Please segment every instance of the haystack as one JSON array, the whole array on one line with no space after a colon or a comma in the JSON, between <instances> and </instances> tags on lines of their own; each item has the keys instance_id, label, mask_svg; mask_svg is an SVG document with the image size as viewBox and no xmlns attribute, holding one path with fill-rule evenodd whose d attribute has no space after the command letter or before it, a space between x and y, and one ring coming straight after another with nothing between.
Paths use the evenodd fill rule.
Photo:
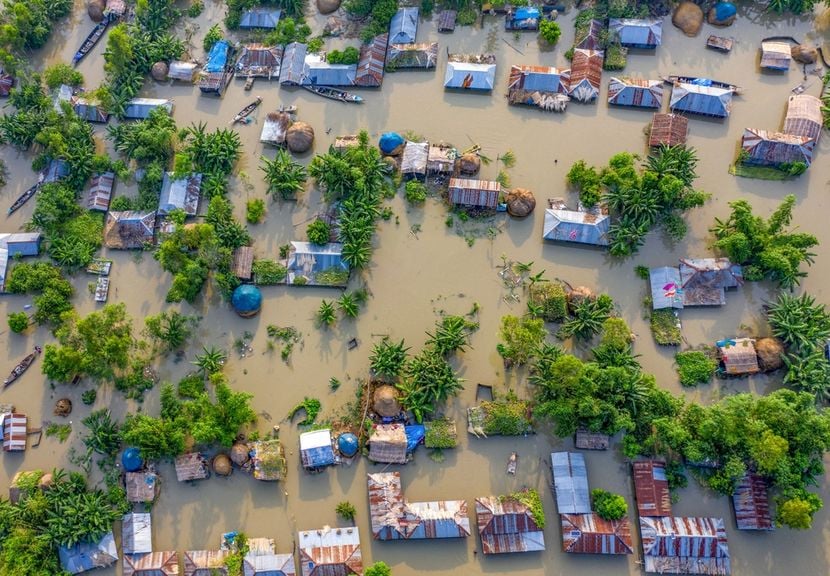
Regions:
<instances>
[{"instance_id":1,"label":"haystack","mask_svg":"<svg viewBox=\"0 0 830 576\"><path fill-rule=\"evenodd\" d=\"M308 123L297 121L292 124L288 129L286 139L287 145L290 151L296 153L303 153L309 150L313 144L314 136L314 130Z\"/></svg>"},{"instance_id":2,"label":"haystack","mask_svg":"<svg viewBox=\"0 0 830 576\"><path fill-rule=\"evenodd\" d=\"M692 37L698 34L703 22L704 16L702 9L696 4L690 1L684 1L679 4L672 17L672 21L673 25L682 30L688 36Z\"/></svg>"},{"instance_id":3,"label":"haystack","mask_svg":"<svg viewBox=\"0 0 830 576\"><path fill-rule=\"evenodd\" d=\"M382 417L392 418L399 415L401 411L401 406L398 400L398 392L393 385L381 385L376 388L373 395L373 409L375 413Z\"/></svg>"},{"instance_id":4,"label":"haystack","mask_svg":"<svg viewBox=\"0 0 830 576\"><path fill-rule=\"evenodd\" d=\"M104 17L105 2L102 0L91 0L88 4L88 15L92 21L98 23L103 21Z\"/></svg>"},{"instance_id":5,"label":"haystack","mask_svg":"<svg viewBox=\"0 0 830 576\"><path fill-rule=\"evenodd\" d=\"M479 172L481 163L479 156L473 153L463 154L460 160L460 169L463 174L468 175L475 175Z\"/></svg>"},{"instance_id":6,"label":"haystack","mask_svg":"<svg viewBox=\"0 0 830 576\"><path fill-rule=\"evenodd\" d=\"M535 198L531 191L523 188L515 188L506 196L507 208L508 212L511 216L519 218L524 218L533 212L536 202Z\"/></svg>"},{"instance_id":7,"label":"haystack","mask_svg":"<svg viewBox=\"0 0 830 576\"><path fill-rule=\"evenodd\" d=\"M56 403L53 413L58 416L67 416L71 413L72 409L72 402L67 398L62 398L64 399L59 399Z\"/></svg>"},{"instance_id":8,"label":"haystack","mask_svg":"<svg viewBox=\"0 0 830 576\"><path fill-rule=\"evenodd\" d=\"M153 79L159 82L163 82L167 80L169 69L167 62L159 61L154 63L151 69L151 75Z\"/></svg>"},{"instance_id":9,"label":"haystack","mask_svg":"<svg viewBox=\"0 0 830 576\"><path fill-rule=\"evenodd\" d=\"M52 473L45 473L38 482L38 487L42 490L46 490L52 487L54 481Z\"/></svg>"},{"instance_id":10,"label":"haystack","mask_svg":"<svg viewBox=\"0 0 830 576\"><path fill-rule=\"evenodd\" d=\"M317 0L316 3L318 10L321 14L326 15L335 12L339 8L341 4L341 0Z\"/></svg>"},{"instance_id":11,"label":"haystack","mask_svg":"<svg viewBox=\"0 0 830 576\"><path fill-rule=\"evenodd\" d=\"M796 45L791 47L791 54L794 61L804 64L814 64L818 58L818 51L816 47L808 45Z\"/></svg>"},{"instance_id":12,"label":"haystack","mask_svg":"<svg viewBox=\"0 0 830 576\"><path fill-rule=\"evenodd\" d=\"M217 475L224 476L229 476L232 472L232 468L231 459L225 454L218 454L213 458L212 465L213 470Z\"/></svg>"},{"instance_id":13,"label":"haystack","mask_svg":"<svg viewBox=\"0 0 830 576\"><path fill-rule=\"evenodd\" d=\"M771 372L780 369L783 365L784 345L778 338L758 338L755 345L759 366L762 372Z\"/></svg>"},{"instance_id":14,"label":"haystack","mask_svg":"<svg viewBox=\"0 0 830 576\"><path fill-rule=\"evenodd\" d=\"M247 445L243 443L237 443L232 446L230 456L231 461L238 466L243 466L249 459L249 449Z\"/></svg>"},{"instance_id":15,"label":"haystack","mask_svg":"<svg viewBox=\"0 0 830 576\"><path fill-rule=\"evenodd\" d=\"M572 312L581 303L586 300L596 298L593 292L590 288L583 286L577 286L570 291L567 296L568 298L568 303L569 307Z\"/></svg>"}]
</instances>

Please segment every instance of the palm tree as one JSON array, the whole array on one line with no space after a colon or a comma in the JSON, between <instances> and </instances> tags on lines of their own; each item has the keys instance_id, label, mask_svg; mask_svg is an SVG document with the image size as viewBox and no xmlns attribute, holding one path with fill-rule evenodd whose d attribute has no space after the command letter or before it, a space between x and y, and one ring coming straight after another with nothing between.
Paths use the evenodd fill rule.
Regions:
<instances>
[{"instance_id":1,"label":"palm tree","mask_svg":"<svg viewBox=\"0 0 830 576\"><path fill-rule=\"evenodd\" d=\"M320 325L324 327L332 326L336 321L336 312L333 303L323 300L317 312L317 320Z\"/></svg>"},{"instance_id":2,"label":"palm tree","mask_svg":"<svg viewBox=\"0 0 830 576\"><path fill-rule=\"evenodd\" d=\"M297 193L303 190L307 177L305 167L295 162L285 150L279 150L273 161L261 156L260 168L265 174L265 179L268 186L268 192L275 198L290 199L295 197Z\"/></svg>"},{"instance_id":3,"label":"palm tree","mask_svg":"<svg viewBox=\"0 0 830 576\"><path fill-rule=\"evenodd\" d=\"M405 343L403 339L398 343L394 343L387 337L380 342L374 345L370 359L370 364L372 372L377 376L390 380L397 378L404 366L407 359L409 348L405 347Z\"/></svg>"},{"instance_id":4,"label":"palm tree","mask_svg":"<svg viewBox=\"0 0 830 576\"><path fill-rule=\"evenodd\" d=\"M353 294L346 292L344 292L338 300L338 307L347 317L354 318L358 316L359 312L359 306L357 301Z\"/></svg>"},{"instance_id":5,"label":"palm tree","mask_svg":"<svg viewBox=\"0 0 830 576\"><path fill-rule=\"evenodd\" d=\"M203 347L204 353L196 356L196 360L192 362L192 363L200 368L206 377L218 372L221 371L227 357L225 352L212 346L211 348Z\"/></svg>"},{"instance_id":6,"label":"palm tree","mask_svg":"<svg viewBox=\"0 0 830 576\"><path fill-rule=\"evenodd\" d=\"M439 354L443 356L454 352L458 350L464 350L465 346L468 342L468 325L464 318L457 316L445 316L436 328L435 335L428 333L427 345L432 347Z\"/></svg>"},{"instance_id":7,"label":"palm tree","mask_svg":"<svg viewBox=\"0 0 830 576\"><path fill-rule=\"evenodd\" d=\"M816 304L814 296L806 294L795 296L782 292L775 303L768 309L768 317L772 330L773 335L783 341L784 345L798 352L812 350L830 337L830 315L826 312L824 304Z\"/></svg>"}]
</instances>

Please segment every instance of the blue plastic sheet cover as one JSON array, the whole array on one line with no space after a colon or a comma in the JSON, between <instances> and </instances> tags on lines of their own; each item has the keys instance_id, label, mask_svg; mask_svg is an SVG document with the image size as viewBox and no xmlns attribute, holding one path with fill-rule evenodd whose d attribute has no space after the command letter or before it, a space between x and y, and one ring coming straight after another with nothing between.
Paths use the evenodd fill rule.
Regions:
<instances>
[{"instance_id":1,"label":"blue plastic sheet cover","mask_svg":"<svg viewBox=\"0 0 830 576\"><path fill-rule=\"evenodd\" d=\"M691 84L699 86L707 86L707 87L712 85L712 81L711 79L703 78L697 78L693 80L692 79Z\"/></svg>"},{"instance_id":2,"label":"blue plastic sheet cover","mask_svg":"<svg viewBox=\"0 0 830 576\"><path fill-rule=\"evenodd\" d=\"M212 73L222 72L225 68L229 50L229 46L228 42L224 40L220 40L212 47L209 53L206 65L203 68L205 72Z\"/></svg>"},{"instance_id":3,"label":"blue plastic sheet cover","mask_svg":"<svg viewBox=\"0 0 830 576\"><path fill-rule=\"evenodd\" d=\"M513 21L518 21L532 19L538 19L540 16L540 12L538 8L532 7L521 7L516 10L513 16Z\"/></svg>"},{"instance_id":4,"label":"blue plastic sheet cover","mask_svg":"<svg viewBox=\"0 0 830 576\"><path fill-rule=\"evenodd\" d=\"M407 452L413 452L417 447L425 438L425 427L422 425L407 425L405 428L405 433L407 440Z\"/></svg>"}]
</instances>

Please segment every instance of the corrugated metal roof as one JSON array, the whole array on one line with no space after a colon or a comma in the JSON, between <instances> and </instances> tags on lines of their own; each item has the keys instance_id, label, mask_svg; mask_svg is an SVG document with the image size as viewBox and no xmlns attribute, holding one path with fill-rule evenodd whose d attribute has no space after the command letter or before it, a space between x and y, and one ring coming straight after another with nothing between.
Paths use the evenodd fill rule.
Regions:
<instances>
[{"instance_id":1,"label":"corrugated metal roof","mask_svg":"<svg viewBox=\"0 0 830 576\"><path fill-rule=\"evenodd\" d=\"M50 183L58 181L68 176L70 172L70 168L69 163L61 159L52 159L47 166L47 167L43 172L43 183Z\"/></svg>"},{"instance_id":2,"label":"corrugated metal roof","mask_svg":"<svg viewBox=\"0 0 830 576\"><path fill-rule=\"evenodd\" d=\"M688 120L686 117L674 114L655 113L652 119L652 123L649 138L649 146L656 146L663 144L670 146L685 144L687 136L688 126Z\"/></svg>"},{"instance_id":3,"label":"corrugated metal roof","mask_svg":"<svg viewBox=\"0 0 830 576\"><path fill-rule=\"evenodd\" d=\"M0 291L5 292L5 282L8 270L9 256L8 250L0 247Z\"/></svg>"},{"instance_id":4,"label":"corrugated metal roof","mask_svg":"<svg viewBox=\"0 0 830 576\"><path fill-rule=\"evenodd\" d=\"M563 452L552 452L551 459L554 483L554 488L559 514L577 514L590 513L591 509L587 471L583 455L579 453Z\"/></svg>"},{"instance_id":5,"label":"corrugated metal roof","mask_svg":"<svg viewBox=\"0 0 830 576\"><path fill-rule=\"evenodd\" d=\"M123 560L123 576L178 576L180 572L177 551L163 551L161 552L154 552L146 554L124 555Z\"/></svg>"},{"instance_id":6,"label":"corrugated metal roof","mask_svg":"<svg viewBox=\"0 0 830 576\"><path fill-rule=\"evenodd\" d=\"M444 83L445 88L488 91L493 89L495 81L496 64L483 64L459 62L448 62Z\"/></svg>"},{"instance_id":7,"label":"corrugated metal roof","mask_svg":"<svg viewBox=\"0 0 830 576\"><path fill-rule=\"evenodd\" d=\"M432 43L414 44L390 44L387 57L387 66L396 69L431 69L437 66L438 45L437 41Z\"/></svg>"},{"instance_id":8,"label":"corrugated metal roof","mask_svg":"<svg viewBox=\"0 0 830 576\"><path fill-rule=\"evenodd\" d=\"M92 178L90 187L87 192L86 203L86 208L90 210L96 210L106 212L109 207L115 181L115 174L112 172L107 172L100 174L95 174Z\"/></svg>"},{"instance_id":9,"label":"corrugated metal roof","mask_svg":"<svg viewBox=\"0 0 830 576\"><path fill-rule=\"evenodd\" d=\"M508 30L537 30L539 25L539 21L541 13L537 7L523 6L515 9L512 13L508 13L505 17L505 28Z\"/></svg>"},{"instance_id":10,"label":"corrugated metal roof","mask_svg":"<svg viewBox=\"0 0 830 576\"><path fill-rule=\"evenodd\" d=\"M198 64L194 62L176 61L175 60L169 63L168 76L170 79L183 81L192 82L198 70Z\"/></svg>"},{"instance_id":11,"label":"corrugated metal roof","mask_svg":"<svg viewBox=\"0 0 830 576\"><path fill-rule=\"evenodd\" d=\"M799 95L791 95L788 100L788 105L783 130L784 133L807 137L813 139L818 143L823 127L822 103L820 99L808 94L801 94Z\"/></svg>"},{"instance_id":12,"label":"corrugated metal roof","mask_svg":"<svg viewBox=\"0 0 830 576\"><path fill-rule=\"evenodd\" d=\"M437 30L440 32L449 32L454 31L456 23L457 11L453 10L443 10L439 15L438 19Z\"/></svg>"},{"instance_id":13,"label":"corrugated metal roof","mask_svg":"<svg viewBox=\"0 0 830 576\"><path fill-rule=\"evenodd\" d=\"M110 248L122 249L143 248L146 243L153 241L156 215L155 211L150 212L128 211L108 211L104 228L104 244Z\"/></svg>"},{"instance_id":14,"label":"corrugated metal roof","mask_svg":"<svg viewBox=\"0 0 830 576\"><path fill-rule=\"evenodd\" d=\"M139 554L152 552L152 525L150 513L131 513L123 516L122 521L122 551L126 554Z\"/></svg>"},{"instance_id":15,"label":"corrugated metal roof","mask_svg":"<svg viewBox=\"0 0 830 576\"><path fill-rule=\"evenodd\" d=\"M390 21L389 43L403 44L415 42L417 32L419 15L419 8L416 7L400 8Z\"/></svg>"},{"instance_id":16,"label":"corrugated metal roof","mask_svg":"<svg viewBox=\"0 0 830 576\"><path fill-rule=\"evenodd\" d=\"M323 429L301 434L299 439L302 465L306 468L316 468L335 464L335 456L332 444L331 430L327 429Z\"/></svg>"},{"instance_id":17,"label":"corrugated metal roof","mask_svg":"<svg viewBox=\"0 0 830 576\"><path fill-rule=\"evenodd\" d=\"M743 278L741 266L731 263L727 258L703 258L699 259L681 258L679 268L682 291L683 305L690 306L722 305L726 303L725 289L737 287L743 283Z\"/></svg>"},{"instance_id":18,"label":"corrugated metal roof","mask_svg":"<svg viewBox=\"0 0 830 576\"><path fill-rule=\"evenodd\" d=\"M761 50L760 67L774 70L785 71L790 68L791 59L791 48L789 43L785 42L778 42L770 41L761 43Z\"/></svg>"},{"instance_id":19,"label":"corrugated metal roof","mask_svg":"<svg viewBox=\"0 0 830 576\"><path fill-rule=\"evenodd\" d=\"M202 174L196 173L184 178L173 180L173 172L168 172L164 175L160 197L158 214L165 215L176 209L182 210L189 216L195 216L198 211L202 178Z\"/></svg>"},{"instance_id":20,"label":"corrugated metal roof","mask_svg":"<svg viewBox=\"0 0 830 576\"><path fill-rule=\"evenodd\" d=\"M355 84L359 86L374 87L378 87L382 85L385 69L385 65L387 52L388 34L382 34L374 38L370 44L361 46L359 59L356 72Z\"/></svg>"},{"instance_id":21,"label":"corrugated metal roof","mask_svg":"<svg viewBox=\"0 0 830 576\"><path fill-rule=\"evenodd\" d=\"M305 58L307 54L307 45L295 42L287 45L284 50L280 76L280 83L286 85L299 85L303 83L303 77L305 62Z\"/></svg>"},{"instance_id":22,"label":"corrugated metal roof","mask_svg":"<svg viewBox=\"0 0 830 576\"><path fill-rule=\"evenodd\" d=\"M641 517L662 516L667 516L671 514L671 499L665 471L665 463L651 460L642 460L632 463L635 489L635 499L637 504L638 512Z\"/></svg>"},{"instance_id":23,"label":"corrugated metal roof","mask_svg":"<svg viewBox=\"0 0 830 576\"><path fill-rule=\"evenodd\" d=\"M809 166L811 164L813 151L816 141L807 137L756 129L746 128L742 136L741 147L746 153L742 163L756 165L777 167L788 163L803 162Z\"/></svg>"},{"instance_id":24,"label":"corrugated metal roof","mask_svg":"<svg viewBox=\"0 0 830 576\"><path fill-rule=\"evenodd\" d=\"M477 526L480 536L484 554L496 554L501 553L543 551L545 547L543 532L535 523L527 506L510 497L489 496L475 499Z\"/></svg>"},{"instance_id":25,"label":"corrugated metal roof","mask_svg":"<svg viewBox=\"0 0 830 576\"><path fill-rule=\"evenodd\" d=\"M243 576L295 576L296 572L295 562L293 554L277 554L273 553L261 554L255 554L250 553L245 556L243 566Z\"/></svg>"},{"instance_id":26,"label":"corrugated metal roof","mask_svg":"<svg viewBox=\"0 0 830 576\"><path fill-rule=\"evenodd\" d=\"M107 123L110 115L107 111L102 108L99 104L88 101L82 98L73 98L71 101L75 112L79 117L89 122L103 123Z\"/></svg>"},{"instance_id":27,"label":"corrugated metal roof","mask_svg":"<svg viewBox=\"0 0 830 576\"><path fill-rule=\"evenodd\" d=\"M561 79L561 72L554 67L518 65L512 65L508 82L508 90L514 90L539 91L545 93L560 93L565 94L567 91Z\"/></svg>"},{"instance_id":28,"label":"corrugated metal roof","mask_svg":"<svg viewBox=\"0 0 830 576\"><path fill-rule=\"evenodd\" d=\"M424 175L426 173L429 148L429 142L407 142L402 155L401 166L401 174L408 174Z\"/></svg>"},{"instance_id":29,"label":"corrugated metal roof","mask_svg":"<svg viewBox=\"0 0 830 576\"><path fill-rule=\"evenodd\" d=\"M580 449L593 450L606 450L608 447L610 442L610 438L607 434L595 433L581 428L576 431L575 438L575 447Z\"/></svg>"},{"instance_id":30,"label":"corrugated metal roof","mask_svg":"<svg viewBox=\"0 0 830 576\"><path fill-rule=\"evenodd\" d=\"M608 102L613 105L661 109L663 101L663 82L659 80L647 80L627 78L618 78L614 77L610 79L608 91Z\"/></svg>"},{"instance_id":31,"label":"corrugated metal roof","mask_svg":"<svg viewBox=\"0 0 830 576\"><path fill-rule=\"evenodd\" d=\"M250 280L252 276L252 267L254 256L254 249L250 246L243 246L234 250L231 268L235 276L243 280Z\"/></svg>"},{"instance_id":32,"label":"corrugated metal roof","mask_svg":"<svg viewBox=\"0 0 830 576\"><path fill-rule=\"evenodd\" d=\"M305 58L303 72L302 84L311 85L334 86L350 86L355 85L357 65L333 64L324 61L320 55L316 54L307 54Z\"/></svg>"},{"instance_id":33,"label":"corrugated metal roof","mask_svg":"<svg viewBox=\"0 0 830 576\"><path fill-rule=\"evenodd\" d=\"M124 115L124 119L146 119L149 115L151 111L157 108L164 108L168 113L172 113L173 103L171 100L150 98L132 98L127 104L125 108Z\"/></svg>"},{"instance_id":34,"label":"corrugated metal roof","mask_svg":"<svg viewBox=\"0 0 830 576\"><path fill-rule=\"evenodd\" d=\"M248 28L254 28L275 29L281 17L282 10L263 7L255 7L244 12L241 17L239 27L243 29Z\"/></svg>"},{"instance_id":35,"label":"corrugated metal roof","mask_svg":"<svg viewBox=\"0 0 830 576\"><path fill-rule=\"evenodd\" d=\"M595 50L602 50L602 44L600 36L604 29L603 23L597 19L592 19L586 28L584 36L576 38L575 41L574 48L578 49Z\"/></svg>"},{"instance_id":36,"label":"corrugated metal roof","mask_svg":"<svg viewBox=\"0 0 830 576\"><path fill-rule=\"evenodd\" d=\"M685 83L678 83L673 87L669 110L708 116L725 118L730 115L732 104L732 90L710 86L703 86Z\"/></svg>"},{"instance_id":37,"label":"corrugated metal roof","mask_svg":"<svg viewBox=\"0 0 830 576\"><path fill-rule=\"evenodd\" d=\"M303 531L299 532L300 565L303 576L347 576L353 574L362 575L363 571L362 555L357 527L341 528L324 527L318 530Z\"/></svg>"},{"instance_id":38,"label":"corrugated metal roof","mask_svg":"<svg viewBox=\"0 0 830 576\"><path fill-rule=\"evenodd\" d=\"M61 546L58 550L61 567L71 574L77 574L97 568L105 568L117 562L118 554L112 531L110 531L97 542L93 543L83 542L68 548Z\"/></svg>"},{"instance_id":39,"label":"corrugated metal roof","mask_svg":"<svg viewBox=\"0 0 830 576\"><path fill-rule=\"evenodd\" d=\"M225 564L225 560L231 553L227 550L198 550L184 552L184 569L183 576L227 576L228 572Z\"/></svg>"},{"instance_id":40,"label":"corrugated metal roof","mask_svg":"<svg viewBox=\"0 0 830 576\"><path fill-rule=\"evenodd\" d=\"M661 44L662 38L662 19L639 19L611 18L609 21L609 30L619 36L620 45L637 48L655 48Z\"/></svg>"},{"instance_id":41,"label":"corrugated metal roof","mask_svg":"<svg viewBox=\"0 0 830 576\"><path fill-rule=\"evenodd\" d=\"M283 51L281 47L275 46L265 46L261 44L248 44L243 47L242 52L235 66L236 74L246 77L252 77L278 78L280 75L280 70Z\"/></svg>"},{"instance_id":42,"label":"corrugated metal roof","mask_svg":"<svg viewBox=\"0 0 830 576\"><path fill-rule=\"evenodd\" d=\"M633 548L630 523L627 516L618 521L604 520L595 513L585 514L560 514L561 528L563 543L563 551L570 553L579 553L613 555L632 554Z\"/></svg>"},{"instance_id":43,"label":"corrugated metal roof","mask_svg":"<svg viewBox=\"0 0 830 576\"><path fill-rule=\"evenodd\" d=\"M545 214L543 232L543 239L555 241L573 242L601 246L607 246L609 242L608 234L610 227L610 217L606 214L596 214L592 212L576 211L561 209L546 209Z\"/></svg>"},{"instance_id":44,"label":"corrugated metal roof","mask_svg":"<svg viewBox=\"0 0 830 576\"><path fill-rule=\"evenodd\" d=\"M739 530L759 530L770 531L776 529L770 513L769 498L768 491L769 487L764 478L756 474L749 473L743 476L737 485L732 497L737 526Z\"/></svg>"},{"instance_id":45,"label":"corrugated metal roof","mask_svg":"<svg viewBox=\"0 0 830 576\"><path fill-rule=\"evenodd\" d=\"M646 572L726 575L730 574L730 560L725 527L722 519L702 517L644 517L640 517L640 528Z\"/></svg>"},{"instance_id":46,"label":"corrugated metal roof","mask_svg":"<svg viewBox=\"0 0 830 576\"><path fill-rule=\"evenodd\" d=\"M41 232L31 232L27 233L8 233L0 234L0 249L4 249L8 251L9 255L13 257L18 256L24 257L27 256L37 256L39 253L40 244L42 237Z\"/></svg>"},{"instance_id":47,"label":"corrugated metal roof","mask_svg":"<svg viewBox=\"0 0 830 576\"><path fill-rule=\"evenodd\" d=\"M677 267L660 267L649 269L649 279L653 308L655 310L670 308L679 309L683 309L683 300L680 273Z\"/></svg>"},{"instance_id":48,"label":"corrugated metal roof","mask_svg":"<svg viewBox=\"0 0 830 576\"><path fill-rule=\"evenodd\" d=\"M2 426L3 450L8 452L15 451L26 451L27 427L27 423L28 419L26 415L21 413L8 413L0 415Z\"/></svg>"},{"instance_id":49,"label":"corrugated metal roof","mask_svg":"<svg viewBox=\"0 0 830 576\"><path fill-rule=\"evenodd\" d=\"M199 453L188 453L176 457L175 462L175 466L176 476L178 481L188 481L204 479L209 476L207 460Z\"/></svg>"},{"instance_id":50,"label":"corrugated metal roof","mask_svg":"<svg viewBox=\"0 0 830 576\"><path fill-rule=\"evenodd\" d=\"M316 274L329 270L348 271L348 266L342 257L342 243L332 242L322 245L305 242L292 241L287 264L287 280L289 284L293 283L293 279L298 276L305 277L308 284L316 284ZM324 284L330 286L334 284Z\"/></svg>"},{"instance_id":51,"label":"corrugated metal roof","mask_svg":"<svg viewBox=\"0 0 830 576\"><path fill-rule=\"evenodd\" d=\"M575 100L582 102L591 102L596 99L599 94L604 56L603 51L580 49L575 49L569 70L563 71L562 75L568 87L568 95Z\"/></svg>"},{"instance_id":52,"label":"corrugated metal roof","mask_svg":"<svg viewBox=\"0 0 830 576\"><path fill-rule=\"evenodd\" d=\"M449 199L451 203L464 206L494 208L498 205L499 196L501 192L501 185L496 181L481 180L457 178L451 178L449 182Z\"/></svg>"}]
</instances>

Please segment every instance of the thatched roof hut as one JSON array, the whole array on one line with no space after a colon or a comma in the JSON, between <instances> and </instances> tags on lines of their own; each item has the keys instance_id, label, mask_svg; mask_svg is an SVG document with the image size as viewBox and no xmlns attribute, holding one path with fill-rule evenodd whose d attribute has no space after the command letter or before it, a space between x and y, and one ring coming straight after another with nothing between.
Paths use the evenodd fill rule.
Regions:
<instances>
[{"instance_id":1,"label":"thatched roof hut","mask_svg":"<svg viewBox=\"0 0 830 576\"><path fill-rule=\"evenodd\" d=\"M401 406L399 400L399 394L396 388L391 385L382 385L375 388L373 394L373 403L372 408L375 413L381 417L392 418L399 416L401 410Z\"/></svg>"},{"instance_id":2,"label":"thatched roof hut","mask_svg":"<svg viewBox=\"0 0 830 576\"><path fill-rule=\"evenodd\" d=\"M215 473L220 476L229 476L233 471L231 459L225 454L217 454L212 460L212 467Z\"/></svg>"},{"instance_id":3,"label":"thatched roof hut","mask_svg":"<svg viewBox=\"0 0 830 576\"><path fill-rule=\"evenodd\" d=\"M286 143L290 151L296 153L304 153L310 149L314 140L314 131L311 125L304 122L299 121L291 124L286 133Z\"/></svg>"},{"instance_id":4,"label":"thatched roof hut","mask_svg":"<svg viewBox=\"0 0 830 576\"><path fill-rule=\"evenodd\" d=\"M125 476L125 483L128 501L136 503L149 503L154 501L160 490L160 484L158 476L154 472L148 471L141 471L139 472L127 472Z\"/></svg>"},{"instance_id":5,"label":"thatched roof hut","mask_svg":"<svg viewBox=\"0 0 830 576\"><path fill-rule=\"evenodd\" d=\"M176 476L178 481L185 481L198 480L208 478L208 469L207 460L199 453L187 453L176 458L175 463Z\"/></svg>"},{"instance_id":6,"label":"thatched roof hut","mask_svg":"<svg viewBox=\"0 0 830 576\"><path fill-rule=\"evenodd\" d=\"M369 439L369 459L374 462L404 464L407 462L407 439L404 424L380 424L375 426Z\"/></svg>"},{"instance_id":7,"label":"thatched roof hut","mask_svg":"<svg viewBox=\"0 0 830 576\"><path fill-rule=\"evenodd\" d=\"M230 458L233 463L238 466L244 465L250 458L248 445L244 443L235 443L232 447L230 453Z\"/></svg>"},{"instance_id":8,"label":"thatched roof hut","mask_svg":"<svg viewBox=\"0 0 830 576\"><path fill-rule=\"evenodd\" d=\"M814 96L806 94L789 96L783 132L787 134L806 137L811 139L818 143L823 126L822 101Z\"/></svg>"},{"instance_id":9,"label":"thatched roof hut","mask_svg":"<svg viewBox=\"0 0 830 576\"><path fill-rule=\"evenodd\" d=\"M717 342L717 348L718 356L724 371L728 375L746 375L756 373L760 371L756 350L754 345L755 341L750 338L738 338L734 339L727 339Z\"/></svg>"}]
</instances>

